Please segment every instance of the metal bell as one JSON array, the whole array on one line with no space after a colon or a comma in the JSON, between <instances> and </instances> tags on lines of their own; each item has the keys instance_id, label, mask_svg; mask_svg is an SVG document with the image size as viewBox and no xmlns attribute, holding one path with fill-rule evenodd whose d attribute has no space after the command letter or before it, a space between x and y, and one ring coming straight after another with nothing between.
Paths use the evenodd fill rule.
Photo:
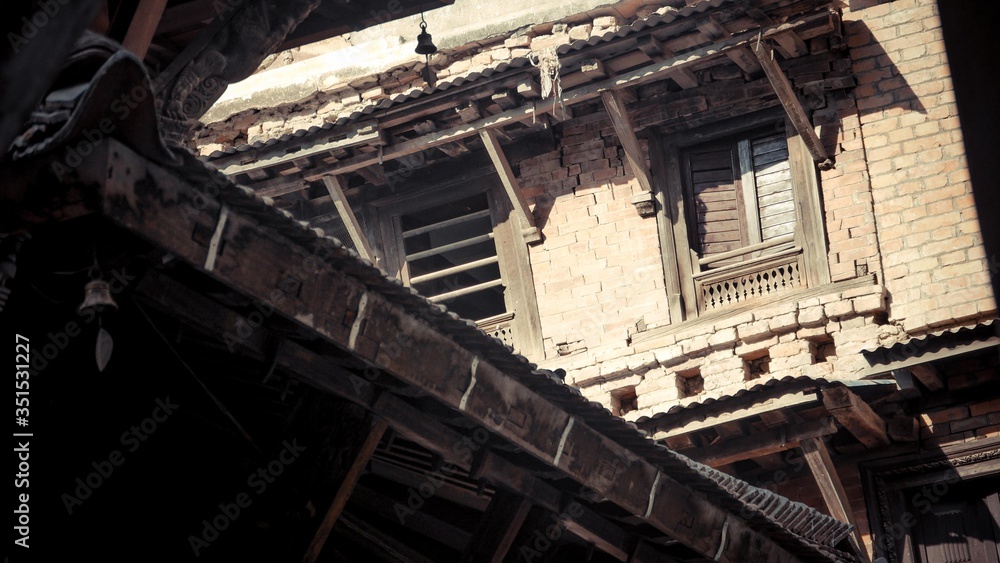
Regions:
<instances>
[{"instance_id":1,"label":"metal bell","mask_svg":"<svg viewBox=\"0 0 1000 563\"><path fill-rule=\"evenodd\" d=\"M420 22L421 33L417 37L416 53L423 55L429 55L434 53L437 51L437 47L433 43L431 34L426 32L426 22Z\"/></svg>"},{"instance_id":2,"label":"metal bell","mask_svg":"<svg viewBox=\"0 0 1000 563\"><path fill-rule=\"evenodd\" d=\"M87 283L84 288L85 294L84 300L78 309L81 313L92 309L99 314L107 309L117 310L118 306L111 294L111 290L109 285L105 280L97 279Z\"/></svg>"}]
</instances>

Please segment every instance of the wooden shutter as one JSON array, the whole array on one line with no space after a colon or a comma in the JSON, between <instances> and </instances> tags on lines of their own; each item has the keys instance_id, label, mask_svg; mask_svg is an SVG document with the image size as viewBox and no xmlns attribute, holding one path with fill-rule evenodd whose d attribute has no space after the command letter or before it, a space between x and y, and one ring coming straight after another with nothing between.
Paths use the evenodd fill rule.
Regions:
<instances>
[{"instance_id":1,"label":"wooden shutter","mask_svg":"<svg viewBox=\"0 0 1000 563\"><path fill-rule=\"evenodd\" d=\"M794 233L796 216L786 139L783 133L748 141L751 162L749 168L752 172L756 195L756 204L759 222L759 242L765 242L781 236Z\"/></svg>"},{"instance_id":2,"label":"wooden shutter","mask_svg":"<svg viewBox=\"0 0 1000 563\"><path fill-rule=\"evenodd\" d=\"M738 159L734 147L730 144L708 148L697 148L687 152L686 163L693 201L696 243L696 248L702 256L734 250L748 244L741 194L739 188Z\"/></svg>"}]
</instances>

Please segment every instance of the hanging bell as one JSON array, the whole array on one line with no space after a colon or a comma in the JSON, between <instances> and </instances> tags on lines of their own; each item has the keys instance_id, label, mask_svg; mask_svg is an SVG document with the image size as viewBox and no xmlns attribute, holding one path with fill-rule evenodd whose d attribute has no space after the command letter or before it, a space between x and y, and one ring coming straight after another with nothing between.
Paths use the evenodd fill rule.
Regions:
<instances>
[{"instance_id":1,"label":"hanging bell","mask_svg":"<svg viewBox=\"0 0 1000 563\"><path fill-rule=\"evenodd\" d=\"M109 284L105 281L101 279L95 279L87 283L84 288L85 294L84 300L77 310L82 313L92 309L99 314L108 309L117 310L118 306L111 294L111 290Z\"/></svg>"},{"instance_id":2,"label":"hanging bell","mask_svg":"<svg viewBox=\"0 0 1000 563\"><path fill-rule=\"evenodd\" d=\"M437 51L437 47L433 43L431 34L427 33L426 30L427 25L425 21L420 23L421 32L417 37L416 53L423 55L429 55L434 53Z\"/></svg>"}]
</instances>

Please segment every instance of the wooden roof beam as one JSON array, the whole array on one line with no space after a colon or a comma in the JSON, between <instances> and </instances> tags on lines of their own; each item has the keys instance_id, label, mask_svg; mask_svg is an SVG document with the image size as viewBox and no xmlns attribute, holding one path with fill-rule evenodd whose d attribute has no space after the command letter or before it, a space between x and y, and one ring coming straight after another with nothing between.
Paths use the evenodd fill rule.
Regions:
<instances>
[{"instance_id":1,"label":"wooden roof beam","mask_svg":"<svg viewBox=\"0 0 1000 563\"><path fill-rule=\"evenodd\" d=\"M660 61L666 58L672 58L677 55L651 34L638 37L636 41L639 49L649 57L652 61ZM690 89L699 86L699 80L692 70L685 68L680 69L669 73L665 76L672 80L683 89Z\"/></svg>"},{"instance_id":2,"label":"wooden roof beam","mask_svg":"<svg viewBox=\"0 0 1000 563\"><path fill-rule=\"evenodd\" d=\"M871 561L870 556L861 540L858 527L846 492L822 437L803 439L800 444L805 457L827 507L829 514L836 519L849 524L853 527L849 540L854 552L866 563Z\"/></svg>"},{"instance_id":3,"label":"wooden roof beam","mask_svg":"<svg viewBox=\"0 0 1000 563\"><path fill-rule=\"evenodd\" d=\"M805 144L811 156L821 170L827 170L833 168L833 162L819 138L809 120L808 115L799 100L792 85L775 60L773 49L769 41L760 40L754 47L754 53L761 64L780 101L793 125Z\"/></svg>"},{"instance_id":4,"label":"wooden roof beam","mask_svg":"<svg viewBox=\"0 0 1000 563\"><path fill-rule=\"evenodd\" d=\"M496 131L492 129L484 129L479 132L481 138L494 166L512 206L516 213L525 239L529 243L540 242L541 236L533 215L521 190L519 183L506 157L498 140Z\"/></svg>"},{"instance_id":5,"label":"wooden roof beam","mask_svg":"<svg viewBox=\"0 0 1000 563\"><path fill-rule=\"evenodd\" d=\"M843 385L838 385L826 388L822 392L823 402L830 414L863 444L868 448L886 447L890 445L891 441L887 433L885 420L880 416L862 399L855 393Z\"/></svg>"},{"instance_id":6,"label":"wooden roof beam","mask_svg":"<svg viewBox=\"0 0 1000 563\"><path fill-rule=\"evenodd\" d=\"M720 444L684 452L691 458L713 467L717 467L743 460L755 458L787 450L798 445L801 440L829 435L838 432L833 418L828 417L812 421L772 429L756 434L727 441Z\"/></svg>"},{"instance_id":7,"label":"wooden roof beam","mask_svg":"<svg viewBox=\"0 0 1000 563\"><path fill-rule=\"evenodd\" d=\"M921 383L931 391L942 391L945 387L944 378L942 373L929 362L924 364L918 364L907 368L911 375L918 379Z\"/></svg>"},{"instance_id":8,"label":"wooden roof beam","mask_svg":"<svg viewBox=\"0 0 1000 563\"><path fill-rule=\"evenodd\" d=\"M454 340L351 275L320 264L300 291L283 292L280 300L272 296L288 283L288 268L314 257L316 249L260 223L260 219L237 207L229 207L228 220L218 239L227 250L219 255L188 235L192 224L217 225L222 203L210 198L205 205L184 207L204 195L202 189L155 165L112 138L86 158L98 165L78 168L77 182L101 186L103 216L247 297L273 303L276 314L299 325L391 378L419 389L443 405L464 414L469 420L598 494L700 554L727 563L755 560L761 563L780 563L796 559L777 540L673 478L639 455L548 400ZM352 385L327 371L319 373L320 385L343 388ZM411 354L395 354L380 342L404 342L421 357L417 362ZM456 385L456 374L474 375L475 385ZM586 455L562 456L563 446Z\"/></svg>"}]
</instances>

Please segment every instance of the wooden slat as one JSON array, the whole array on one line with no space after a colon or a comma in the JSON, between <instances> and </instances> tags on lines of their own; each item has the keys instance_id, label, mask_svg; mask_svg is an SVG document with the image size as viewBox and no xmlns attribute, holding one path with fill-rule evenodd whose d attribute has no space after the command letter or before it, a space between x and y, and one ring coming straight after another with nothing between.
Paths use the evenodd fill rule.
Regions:
<instances>
[{"instance_id":1,"label":"wooden slat","mask_svg":"<svg viewBox=\"0 0 1000 563\"><path fill-rule=\"evenodd\" d=\"M438 303L466 295L503 285L503 279L496 279L453 291L427 297L433 302Z\"/></svg>"},{"instance_id":2,"label":"wooden slat","mask_svg":"<svg viewBox=\"0 0 1000 563\"><path fill-rule=\"evenodd\" d=\"M404 239L448 227L490 216L490 209L485 209L431 224L401 232L401 235Z\"/></svg>"},{"instance_id":3,"label":"wooden slat","mask_svg":"<svg viewBox=\"0 0 1000 563\"><path fill-rule=\"evenodd\" d=\"M165 9L168 0L140 0L123 41L122 46L137 56L140 60L144 59Z\"/></svg>"},{"instance_id":4,"label":"wooden slat","mask_svg":"<svg viewBox=\"0 0 1000 563\"><path fill-rule=\"evenodd\" d=\"M414 276L409 279L411 284L417 284L442 278L454 274L463 272L484 266L497 263L498 259L497 255L486 258L435 271L428 274L418 276Z\"/></svg>"},{"instance_id":5,"label":"wooden slat","mask_svg":"<svg viewBox=\"0 0 1000 563\"><path fill-rule=\"evenodd\" d=\"M771 83L788 116L805 143L813 159L822 170L832 167L832 162L816 133L790 82L776 62L773 49L768 41L759 41L754 48L754 53L761 64L768 79Z\"/></svg>"},{"instance_id":6,"label":"wooden slat","mask_svg":"<svg viewBox=\"0 0 1000 563\"><path fill-rule=\"evenodd\" d=\"M314 563L318 558L334 526L344 509L356 484L388 426L387 422L382 419L376 419L359 450L336 494L325 516L311 542L303 559L303 563Z\"/></svg>"},{"instance_id":7,"label":"wooden slat","mask_svg":"<svg viewBox=\"0 0 1000 563\"><path fill-rule=\"evenodd\" d=\"M891 441L887 434L885 420L880 416L862 399L855 393L844 386L833 386L822 390L823 401L829 412L863 444L868 448L886 447L890 445Z\"/></svg>"},{"instance_id":8,"label":"wooden slat","mask_svg":"<svg viewBox=\"0 0 1000 563\"><path fill-rule=\"evenodd\" d=\"M827 507L828 513L839 521L850 524L853 529L849 539L854 552L865 562L870 561L870 557L861 540L859 530L846 492L822 437L804 439L800 443L804 455Z\"/></svg>"},{"instance_id":9,"label":"wooden slat","mask_svg":"<svg viewBox=\"0 0 1000 563\"><path fill-rule=\"evenodd\" d=\"M374 257L364 233L344 194L345 180L341 175L333 177L325 177L323 181L342 221L356 249L361 257L374 262Z\"/></svg>"},{"instance_id":10,"label":"wooden slat","mask_svg":"<svg viewBox=\"0 0 1000 563\"><path fill-rule=\"evenodd\" d=\"M470 246L484 242L491 241L494 237L494 233L490 232L485 234L448 244L411 254L406 255L407 261L413 261Z\"/></svg>"}]
</instances>

